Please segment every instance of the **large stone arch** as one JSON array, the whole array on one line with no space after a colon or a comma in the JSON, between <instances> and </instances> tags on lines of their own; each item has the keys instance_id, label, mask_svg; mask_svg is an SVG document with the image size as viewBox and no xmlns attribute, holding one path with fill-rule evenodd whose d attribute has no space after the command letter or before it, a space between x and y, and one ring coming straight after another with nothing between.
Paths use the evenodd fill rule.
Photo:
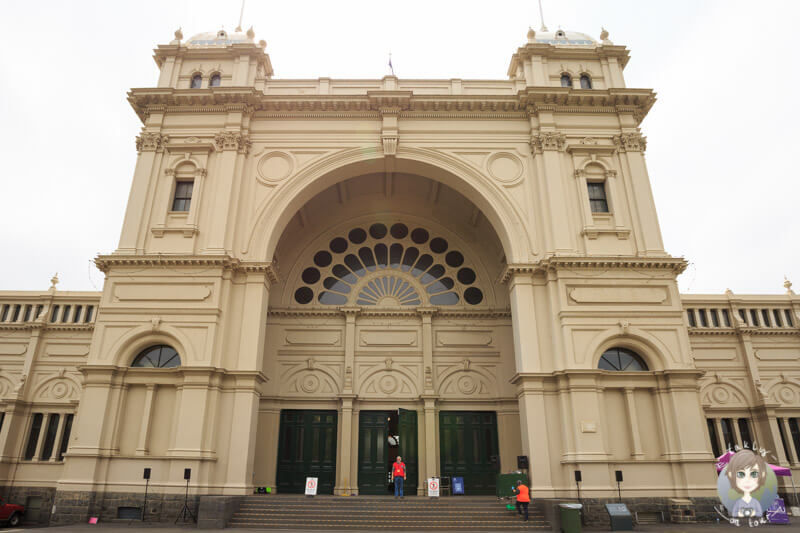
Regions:
<instances>
[{"instance_id":1,"label":"large stone arch","mask_svg":"<svg viewBox=\"0 0 800 533\"><path fill-rule=\"evenodd\" d=\"M535 241L525 222L526 216L508 199L507 194L499 184L459 160L435 150L405 147L398 149L393 172L415 174L440 182L457 191L478 207L493 227L501 242L508 263L526 263L536 254ZM313 197L332 185L359 175L383 171L383 154L375 149L356 148L339 152L319 160L285 182L269 199L259 207L247 241L241 251L254 260L271 260L284 229L297 211Z\"/></svg>"}]
</instances>

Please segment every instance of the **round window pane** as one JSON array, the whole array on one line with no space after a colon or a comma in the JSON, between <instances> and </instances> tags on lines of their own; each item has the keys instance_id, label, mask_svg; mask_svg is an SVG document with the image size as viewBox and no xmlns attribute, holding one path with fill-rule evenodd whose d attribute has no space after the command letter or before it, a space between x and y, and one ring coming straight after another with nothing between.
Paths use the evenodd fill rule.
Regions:
<instances>
[{"instance_id":1,"label":"round window pane","mask_svg":"<svg viewBox=\"0 0 800 533\"><path fill-rule=\"evenodd\" d=\"M344 238L338 237L331 240L330 245L329 244L331 250L335 253L342 253L346 250L348 246L347 242Z\"/></svg>"},{"instance_id":2,"label":"round window pane","mask_svg":"<svg viewBox=\"0 0 800 533\"><path fill-rule=\"evenodd\" d=\"M367 236L366 231L361 228L355 228L349 232L349 238L352 243L357 244L361 244L366 240Z\"/></svg>"},{"instance_id":3,"label":"round window pane","mask_svg":"<svg viewBox=\"0 0 800 533\"><path fill-rule=\"evenodd\" d=\"M309 267L304 270L302 274L302 279L305 283L309 284L313 284L317 282L321 277L320 273L318 269L313 267Z\"/></svg>"},{"instance_id":4,"label":"round window pane","mask_svg":"<svg viewBox=\"0 0 800 533\"><path fill-rule=\"evenodd\" d=\"M462 265L464 261L464 256L459 252L454 250L447 253L445 260L448 265L452 267L458 267Z\"/></svg>"},{"instance_id":5,"label":"round window pane","mask_svg":"<svg viewBox=\"0 0 800 533\"><path fill-rule=\"evenodd\" d=\"M399 243L395 243L391 245L389 252L389 260L391 268L399 268L403 252L403 245Z\"/></svg>"},{"instance_id":6,"label":"round window pane","mask_svg":"<svg viewBox=\"0 0 800 533\"><path fill-rule=\"evenodd\" d=\"M612 348L605 351L598 364L598 368L603 370L629 372L630 371L646 371L650 369L641 357L637 353L625 348Z\"/></svg>"},{"instance_id":7,"label":"round window pane","mask_svg":"<svg viewBox=\"0 0 800 533\"><path fill-rule=\"evenodd\" d=\"M476 305L482 302L483 296L481 290L475 287L470 287L465 290L464 295L465 300L471 305Z\"/></svg>"},{"instance_id":8,"label":"round window pane","mask_svg":"<svg viewBox=\"0 0 800 533\"><path fill-rule=\"evenodd\" d=\"M397 223L391 226L390 232L393 238L397 239L401 239L405 238L408 234L408 229L406 225L401 223Z\"/></svg>"},{"instance_id":9,"label":"round window pane","mask_svg":"<svg viewBox=\"0 0 800 533\"><path fill-rule=\"evenodd\" d=\"M387 229L385 225L380 223L376 223L369 228L369 232L371 236L375 239L381 239L387 235Z\"/></svg>"},{"instance_id":10,"label":"round window pane","mask_svg":"<svg viewBox=\"0 0 800 533\"><path fill-rule=\"evenodd\" d=\"M419 256L419 250L414 247L409 247L406 251L402 261L401 270L406 271L410 270Z\"/></svg>"},{"instance_id":11,"label":"round window pane","mask_svg":"<svg viewBox=\"0 0 800 533\"><path fill-rule=\"evenodd\" d=\"M459 270L457 274L458 281L465 285L469 285L473 283L476 279L476 275L472 269L466 267Z\"/></svg>"},{"instance_id":12,"label":"round window pane","mask_svg":"<svg viewBox=\"0 0 800 533\"><path fill-rule=\"evenodd\" d=\"M414 243L418 244L422 244L428 241L429 237L429 233L425 229L421 228L415 228L411 233L411 238Z\"/></svg>"},{"instance_id":13,"label":"round window pane","mask_svg":"<svg viewBox=\"0 0 800 533\"><path fill-rule=\"evenodd\" d=\"M314 257L314 263L319 267L326 267L332 262L332 258L331 254L327 251L323 251L317 252Z\"/></svg>"},{"instance_id":14,"label":"round window pane","mask_svg":"<svg viewBox=\"0 0 800 533\"><path fill-rule=\"evenodd\" d=\"M308 287L299 287L295 292L294 296L296 301L301 304L307 304L311 302L313 298L313 291Z\"/></svg>"},{"instance_id":15,"label":"round window pane","mask_svg":"<svg viewBox=\"0 0 800 533\"><path fill-rule=\"evenodd\" d=\"M431 240L430 245L431 250L435 253L442 253L446 251L448 247L448 243L445 239L438 237Z\"/></svg>"}]
</instances>

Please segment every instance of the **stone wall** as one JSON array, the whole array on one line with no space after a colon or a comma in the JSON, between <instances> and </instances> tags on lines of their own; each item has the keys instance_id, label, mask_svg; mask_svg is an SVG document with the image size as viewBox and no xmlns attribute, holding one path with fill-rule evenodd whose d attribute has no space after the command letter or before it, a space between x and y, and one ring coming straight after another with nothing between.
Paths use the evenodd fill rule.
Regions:
<instances>
[{"instance_id":1,"label":"stone wall","mask_svg":"<svg viewBox=\"0 0 800 533\"><path fill-rule=\"evenodd\" d=\"M60 491L55 494L55 511L50 520L50 525L61 525L79 523L85 523L91 517L98 517L101 522L118 521L117 515L119 507L128 507L141 508L144 502L144 493L102 493L71 491ZM162 494L153 492L148 494L145 522L159 522L172 523L177 518L184 504L184 495L176 494ZM188 506L196 518L199 505L199 496L189 495Z\"/></svg>"},{"instance_id":2,"label":"stone wall","mask_svg":"<svg viewBox=\"0 0 800 533\"><path fill-rule=\"evenodd\" d=\"M43 487L3 486L0 490L4 500L8 503L18 504L26 506L26 515L23 523L33 525L47 525L48 523L56 491L56 488Z\"/></svg>"},{"instance_id":3,"label":"stone wall","mask_svg":"<svg viewBox=\"0 0 800 533\"><path fill-rule=\"evenodd\" d=\"M621 503L625 503L633 516L634 524L636 523L635 513L662 512L664 522L692 523L697 522L715 522L718 516L713 506L721 504L717 498L676 498L654 497L652 498L623 498ZM580 501L583 505L583 521L586 526L603 529L610 529L610 520L604 504L620 502L617 498L584 498ZM533 500L542 509L546 517L557 531L560 523L558 503L577 503L577 500Z\"/></svg>"}]
</instances>

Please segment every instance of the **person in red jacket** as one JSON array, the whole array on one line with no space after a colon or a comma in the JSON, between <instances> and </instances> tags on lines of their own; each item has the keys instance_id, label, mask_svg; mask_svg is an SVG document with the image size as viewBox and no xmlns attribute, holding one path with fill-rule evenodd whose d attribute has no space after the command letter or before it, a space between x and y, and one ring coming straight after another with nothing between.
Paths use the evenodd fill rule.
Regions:
<instances>
[{"instance_id":1,"label":"person in red jacket","mask_svg":"<svg viewBox=\"0 0 800 533\"><path fill-rule=\"evenodd\" d=\"M517 480L517 488L513 490L517 494L516 499L516 503L518 514L523 515L523 509L524 511L524 520L528 521L529 517L528 512L528 508L530 501L530 496L529 489L521 480Z\"/></svg>"},{"instance_id":2,"label":"person in red jacket","mask_svg":"<svg viewBox=\"0 0 800 533\"><path fill-rule=\"evenodd\" d=\"M403 487L406 476L406 465L402 461L401 456L397 456L396 460L392 466L392 478L394 485L395 498L403 498Z\"/></svg>"}]
</instances>

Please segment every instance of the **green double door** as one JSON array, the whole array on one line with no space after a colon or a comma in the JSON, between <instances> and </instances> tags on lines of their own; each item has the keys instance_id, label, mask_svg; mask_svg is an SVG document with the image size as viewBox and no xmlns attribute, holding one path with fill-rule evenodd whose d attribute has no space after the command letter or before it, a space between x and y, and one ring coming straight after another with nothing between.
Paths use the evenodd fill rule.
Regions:
<instances>
[{"instance_id":1,"label":"green double door","mask_svg":"<svg viewBox=\"0 0 800 533\"><path fill-rule=\"evenodd\" d=\"M440 455L442 476L456 476L464 478L465 493L469 495L478 495L495 494L496 476L500 471L496 413L485 411L472 412L460 411L440 411Z\"/></svg>"},{"instance_id":2,"label":"green double door","mask_svg":"<svg viewBox=\"0 0 800 533\"><path fill-rule=\"evenodd\" d=\"M277 474L276 486L280 493L304 493L306 477L318 477L318 494L332 494L335 482L337 426L337 411L282 410L280 422Z\"/></svg>"},{"instance_id":3,"label":"green double door","mask_svg":"<svg viewBox=\"0 0 800 533\"><path fill-rule=\"evenodd\" d=\"M389 482L392 463L399 454L406 466L407 477L404 487L405 494L415 494L418 482L418 468L417 464L418 450L417 427L417 412L400 409L396 411L360 411L359 418L358 461L358 482L359 494L370 495L388 494L392 489ZM390 442L389 436L399 437L399 445Z\"/></svg>"}]
</instances>

